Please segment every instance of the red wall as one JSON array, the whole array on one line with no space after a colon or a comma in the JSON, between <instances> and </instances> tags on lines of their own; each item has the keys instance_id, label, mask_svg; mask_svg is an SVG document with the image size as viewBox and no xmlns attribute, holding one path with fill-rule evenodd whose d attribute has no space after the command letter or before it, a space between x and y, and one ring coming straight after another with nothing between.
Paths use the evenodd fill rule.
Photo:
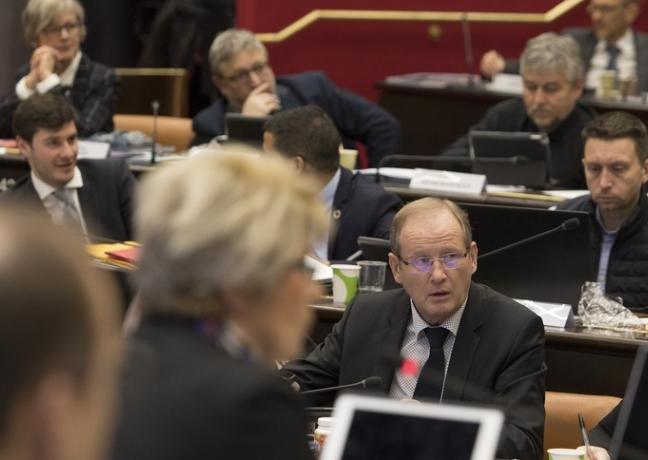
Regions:
<instances>
[{"instance_id":1,"label":"red wall","mask_svg":"<svg viewBox=\"0 0 648 460\"><path fill-rule=\"evenodd\" d=\"M373 83L390 75L425 71L436 72L467 72L464 56L461 25L457 23L437 23L442 29L442 36L435 42L428 37L428 28L433 22L410 22L342 21L321 20L280 43L268 44L272 66L277 74L319 69L324 71L339 85L375 100L377 96ZM258 33L277 32L297 19L314 9L405 10L426 11L473 11L544 12L559 3L559 0L511 0L507 1L485 0L403 0L399 1L377 0L237 0L237 25ZM516 57L521 51L527 39L547 30L559 31L565 27L589 25L584 2L555 22L541 25L525 24L472 24L471 29L476 67L482 54L494 47L508 57ZM638 29L648 30L648 11L639 18Z\"/></svg>"}]
</instances>

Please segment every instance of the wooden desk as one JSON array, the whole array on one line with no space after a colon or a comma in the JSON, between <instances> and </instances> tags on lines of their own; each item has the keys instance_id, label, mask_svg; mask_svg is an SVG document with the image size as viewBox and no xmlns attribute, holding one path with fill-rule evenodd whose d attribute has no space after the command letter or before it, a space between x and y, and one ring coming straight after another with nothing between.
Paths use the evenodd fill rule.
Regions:
<instances>
[{"instance_id":1,"label":"wooden desk","mask_svg":"<svg viewBox=\"0 0 648 460\"><path fill-rule=\"evenodd\" d=\"M640 344L648 344L648 335L580 328L564 329L545 327L546 353L545 361L548 367L546 383L548 391L555 391L618 396L623 397L637 349ZM317 313L318 320L312 334L313 340L320 343L342 316L344 308L328 299L324 299L313 306Z\"/></svg>"},{"instance_id":2,"label":"wooden desk","mask_svg":"<svg viewBox=\"0 0 648 460\"><path fill-rule=\"evenodd\" d=\"M436 155L457 138L466 134L472 125L479 121L490 107L503 100L515 96L515 94L488 90L481 84L470 87L458 85L452 85L445 88L426 87L419 83L395 82L382 81L375 84L380 92L379 104L397 118L401 124L401 147L399 153L411 155ZM602 101L591 97L584 97L581 101L597 112L602 113L615 110L622 110L634 114L648 125L648 105L639 103Z\"/></svg>"}]
</instances>

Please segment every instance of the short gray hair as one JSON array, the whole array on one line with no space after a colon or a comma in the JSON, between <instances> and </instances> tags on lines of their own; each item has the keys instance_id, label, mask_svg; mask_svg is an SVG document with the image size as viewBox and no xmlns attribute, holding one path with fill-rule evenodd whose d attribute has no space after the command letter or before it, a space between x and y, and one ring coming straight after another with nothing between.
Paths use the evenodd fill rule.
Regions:
<instances>
[{"instance_id":1,"label":"short gray hair","mask_svg":"<svg viewBox=\"0 0 648 460\"><path fill-rule=\"evenodd\" d=\"M315 238L325 238L327 218L315 184L298 175L283 158L221 153L217 155L202 154L179 163L164 167L146 176L138 192L136 222L137 238L143 244L138 275L142 310L197 316L207 315L225 319L229 315L223 300L223 294L235 292L253 300L260 300L271 293L284 273L301 260Z\"/></svg>"},{"instance_id":2,"label":"short gray hair","mask_svg":"<svg viewBox=\"0 0 648 460\"><path fill-rule=\"evenodd\" d=\"M81 41L85 38L86 32L84 7L76 0L29 0L22 14L22 20L24 35L27 42L34 47L37 42L39 33L54 23L56 16L62 13L71 11L76 15L78 21L81 26Z\"/></svg>"},{"instance_id":3,"label":"short gray hair","mask_svg":"<svg viewBox=\"0 0 648 460\"><path fill-rule=\"evenodd\" d=\"M221 75L221 71L222 65L234 56L244 50L251 49L257 49L261 51L267 59L267 51L265 47L252 32L244 29L239 29L233 28L222 32L216 36L209 50L209 61L211 73L215 75Z\"/></svg>"},{"instance_id":4,"label":"short gray hair","mask_svg":"<svg viewBox=\"0 0 648 460\"><path fill-rule=\"evenodd\" d=\"M548 70L557 71L565 75L568 81L573 84L583 80L584 78L584 67L578 43L571 36L565 35L559 35L552 32L548 32L531 39L528 41L520 59L520 64L521 74L528 70L535 71L543 71Z\"/></svg>"}]
</instances>

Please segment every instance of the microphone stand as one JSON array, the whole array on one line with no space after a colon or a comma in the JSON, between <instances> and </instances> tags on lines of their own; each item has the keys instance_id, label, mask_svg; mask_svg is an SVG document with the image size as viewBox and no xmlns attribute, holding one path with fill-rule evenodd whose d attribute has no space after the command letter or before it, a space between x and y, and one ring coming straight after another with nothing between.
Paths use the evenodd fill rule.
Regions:
<instances>
[{"instance_id":1,"label":"microphone stand","mask_svg":"<svg viewBox=\"0 0 648 460\"><path fill-rule=\"evenodd\" d=\"M472 42L469 22L468 19L468 13L463 12L461 23L462 25L462 31L464 46L465 60L468 72L468 87L472 87L475 85L474 76L474 62L472 46Z\"/></svg>"},{"instance_id":2,"label":"microphone stand","mask_svg":"<svg viewBox=\"0 0 648 460\"><path fill-rule=\"evenodd\" d=\"M152 102L153 120L152 142L151 151L151 157L150 164L156 164L157 150L157 124L159 108L159 101L155 100Z\"/></svg>"}]
</instances>

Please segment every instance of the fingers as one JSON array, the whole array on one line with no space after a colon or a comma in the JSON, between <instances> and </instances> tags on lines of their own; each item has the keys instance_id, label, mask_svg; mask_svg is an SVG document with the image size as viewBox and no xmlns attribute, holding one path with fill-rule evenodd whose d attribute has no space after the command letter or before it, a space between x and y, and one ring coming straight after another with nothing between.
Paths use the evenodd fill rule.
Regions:
<instances>
[{"instance_id":1,"label":"fingers","mask_svg":"<svg viewBox=\"0 0 648 460\"><path fill-rule=\"evenodd\" d=\"M489 50L482 58L480 64L480 71L483 75L491 77L503 71L505 67L505 61L501 54L494 50Z\"/></svg>"}]
</instances>

